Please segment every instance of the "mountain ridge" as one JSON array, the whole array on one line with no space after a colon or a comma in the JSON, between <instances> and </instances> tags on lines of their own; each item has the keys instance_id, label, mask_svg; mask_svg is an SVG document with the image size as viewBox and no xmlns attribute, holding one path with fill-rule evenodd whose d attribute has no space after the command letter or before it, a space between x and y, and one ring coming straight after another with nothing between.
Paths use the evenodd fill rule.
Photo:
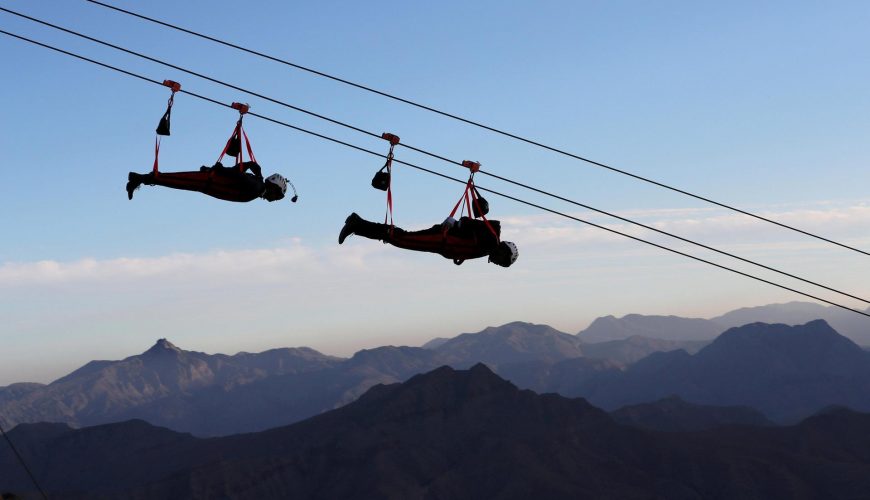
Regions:
<instances>
[{"instance_id":1,"label":"mountain ridge","mask_svg":"<svg viewBox=\"0 0 870 500\"><path fill-rule=\"evenodd\" d=\"M117 361L95 360L47 385L15 384L0 388L0 422L7 426L20 422L51 421L81 426L138 418L181 431L207 436L256 431L297 421L350 403L375 385L395 383L445 364L462 369L482 362L522 388L586 398L610 410L622 405L652 401L676 393L693 403L749 405L756 407L762 399L757 393L752 400L714 399L723 389L684 387L672 380L659 391L646 388L645 376L663 377L669 367L679 367L684 377L702 376L701 372L689 374L683 364L711 358L694 358L709 342L654 339L635 335L621 340L592 343L545 325L521 322L513 322L437 341L427 347L389 346L364 349L347 359L328 356L309 348L272 349L261 353L208 354L180 349L166 339L160 339L143 353ZM837 372L862 361L851 345L839 341L837 333L829 329L829 340L839 348L805 350L805 360L818 356L818 363L827 363L827 372L815 372L810 379L795 379L795 361L788 361L796 385L792 392L821 383L812 377L832 376L851 377L848 384L828 388L834 398L828 401L818 395L810 404L800 406L775 394L778 404L763 408L766 415L779 421L795 421L823 403L858 405L863 389L849 371ZM732 356L747 357L756 349L748 345L735 347ZM733 359L723 363L735 365L746 361ZM644 321L641 315L632 315L632 321ZM723 347L721 342L704 356ZM782 310L801 306L784 304ZM784 344L772 350L788 350ZM792 415L783 410L791 404Z\"/></svg>"},{"instance_id":2,"label":"mountain ridge","mask_svg":"<svg viewBox=\"0 0 870 500\"><path fill-rule=\"evenodd\" d=\"M584 400L520 390L481 364L464 371L443 366L402 383L375 386L353 403L302 422L257 433L202 439L134 421L78 429L46 424L22 425L10 432L52 498L184 498L230 496L237 498L530 498L671 498L859 498L870 489L870 415L836 408L789 427L732 426L692 432L647 431L618 424L608 414ZM0 450L0 469L11 471L0 478L0 490L27 491L30 481L15 465L13 454L4 448Z\"/></svg>"}]
</instances>

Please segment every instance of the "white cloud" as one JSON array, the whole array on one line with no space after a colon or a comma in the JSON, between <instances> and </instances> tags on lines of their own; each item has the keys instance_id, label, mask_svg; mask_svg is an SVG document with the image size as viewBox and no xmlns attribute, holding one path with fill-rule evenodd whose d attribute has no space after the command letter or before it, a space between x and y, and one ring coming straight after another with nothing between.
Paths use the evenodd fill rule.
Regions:
<instances>
[{"instance_id":1,"label":"white cloud","mask_svg":"<svg viewBox=\"0 0 870 500\"><path fill-rule=\"evenodd\" d=\"M659 230L712 245L726 243L732 248L739 244L740 248L762 250L767 246L781 248L786 243L795 249L816 248L830 246L825 243L770 224L748 216L711 208L685 209L659 209L621 212L617 214L632 219ZM757 212L763 217L829 238L842 239L844 244L867 245L870 240L870 206L862 202L845 206L829 204L812 209L787 209L778 211L768 210ZM505 238L513 238L525 246L544 245L548 247L582 243L589 245L630 240L622 236L556 215L549 214L536 216L505 218L502 222ZM678 246L684 245L675 240L646 229L592 212L576 212L569 215L630 235Z\"/></svg>"},{"instance_id":2,"label":"white cloud","mask_svg":"<svg viewBox=\"0 0 870 500\"><path fill-rule=\"evenodd\" d=\"M291 269L295 272L302 268L309 273L323 273L336 268L364 269L367 260L378 256L383 251L377 247L353 246L340 252L331 249L321 252L296 240L285 247L231 251L217 250L200 254L186 253L177 253L156 257L124 257L102 260L88 258L67 262L48 260L32 262L8 262L0 266L0 289L34 285L89 284L117 283L121 281L138 282L153 280L203 279L222 280L238 278L264 280L285 274Z\"/></svg>"},{"instance_id":3,"label":"white cloud","mask_svg":"<svg viewBox=\"0 0 870 500\"><path fill-rule=\"evenodd\" d=\"M403 251L384 244L352 236L342 247L332 243L322 247L295 238L270 248L181 253L152 257L125 257L68 261L8 262L0 265L0 314L4 319L3 337L36 354L47 344L56 345L58 363L74 364L86 361L105 343L118 357L147 347L155 338L167 336L183 345L220 352L306 344L329 353L348 354L356 349L387 343L419 343L428 339L515 320L544 322L575 332L598 315L634 312L684 314L795 299L791 294L552 215L501 218L505 238L520 245L520 261L508 271L479 261L457 266L435 255ZM715 210L674 209L632 213L632 217L755 259L862 295L865 258L843 251L831 254L827 244L799 239L785 232L757 231L755 224ZM865 205L769 210L770 216L824 234L864 236L870 217ZM623 224L610 227L674 246L675 241ZM701 250L681 243L676 248L703 255ZM764 275L759 269L744 265L741 269ZM777 282L788 282L783 277L766 275ZM13 368L0 377L14 377Z\"/></svg>"},{"instance_id":4,"label":"white cloud","mask_svg":"<svg viewBox=\"0 0 870 500\"><path fill-rule=\"evenodd\" d=\"M420 261L387 245L368 243L314 248L295 238L282 247L230 251L216 250L200 254L178 253L155 257L123 257L101 260L89 258L68 262L49 260L30 262L8 262L0 265L0 289L73 284L141 283L158 280L165 282L200 280L206 282L274 282L303 275L310 277L365 272L386 267L408 272ZM744 216L705 208L701 209L661 209L627 212L632 217L656 228L713 245L727 246L728 251L793 253L800 250L828 247L825 243L805 238ZM502 218L503 238L517 243L525 260L545 260L553 254L594 253L600 251L611 256L614 251L634 256L649 248L620 236L555 215ZM870 242L870 206L854 204L849 206L827 206L820 208L763 212L765 216L806 230L857 244ZM691 252L693 247L627 223L611 223L594 214L578 212L577 216L625 233Z\"/></svg>"}]
</instances>

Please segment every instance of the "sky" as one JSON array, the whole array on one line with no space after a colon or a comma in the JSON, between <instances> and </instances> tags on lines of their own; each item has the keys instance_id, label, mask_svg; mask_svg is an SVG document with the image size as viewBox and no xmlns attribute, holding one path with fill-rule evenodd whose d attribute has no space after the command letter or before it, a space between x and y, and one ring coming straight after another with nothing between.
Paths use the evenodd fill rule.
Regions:
<instances>
[{"instance_id":1,"label":"sky","mask_svg":"<svg viewBox=\"0 0 870 500\"><path fill-rule=\"evenodd\" d=\"M151 170L155 126L164 110L169 90L0 34L3 106L0 142L6 161L0 177L0 383L53 380L92 359L118 359L141 352L163 336L184 349L228 353L305 345L336 356L379 345L411 345L518 320L546 324L576 334L598 316L634 313L711 317L734 308L806 298L490 194L491 218L502 221L503 239L516 242L521 256L509 270L475 260L457 266L439 256L409 252L353 235L340 247L336 237L351 211L373 221L383 217L386 197L368 184L384 160L258 119L247 117L244 124L264 173L281 172L297 186L300 202L234 204L191 193L145 186L128 202L124 188L128 172ZM114 1L110 3L502 129L864 249L870 249L870 7L867 2L510 1L373 3L337 2ZM487 171L869 298L870 258L490 132L77 0L0 1L1 5L376 133L393 132L405 143L456 160L478 160ZM388 144L263 100L0 12L0 28L156 79L178 80L185 89L224 102L249 102L255 112L384 154ZM215 161L238 116L233 111L179 93L172 111L172 135L161 142L162 171L192 170ZM396 224L409 230L428 227L447 217L463 186L396 164L393 182ZM868 304L842 297L478 174L478 184L857 308ZM469 174L461 168L399 147L397 158L461 179Z\"/></svg>"}]
</instances>

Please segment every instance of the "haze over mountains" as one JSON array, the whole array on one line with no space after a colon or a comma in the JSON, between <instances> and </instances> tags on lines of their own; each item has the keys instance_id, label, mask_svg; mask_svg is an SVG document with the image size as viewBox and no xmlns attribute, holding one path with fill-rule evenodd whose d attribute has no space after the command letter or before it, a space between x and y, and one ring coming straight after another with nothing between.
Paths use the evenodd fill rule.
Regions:
<instances>
[{"instance_id":1,"label":"haze over mountains","mask_svg":"<svg viewBox=\"0 0 870 500\"><path fill-rule=\"evenodd\" d=\"M660 339L709 341L727 329L757 322L775 324L798 325L822 318L841 334L863 346L870 346L870 319L834 306L824 306L814 303L796 301L787 303L737 309L711 319L685 318L674 316L652 316L632 314L619 318L607 316L596 319L591 325L577 335L586 342L598 342L628 338L634 335Z\"/></svg>"},{"instance_id":2,"label":"haze over mountains","mask_svg":"<svg viewBox=\"0 0 870 500\"><path fill-rule=\"evenodd\" d=\"M443 367L400 384L376 385L354 403L293 425L258 433L203 440L135 421L72 430L63 424L18 425L10 434L51 497L76 498L431 498L863 498L870 489L870 415L840 409L818 414L793 427L731 426L696 432L655 432L622 425L584 400L520 390L481 364L463 372ZM0 491L32 492L32 485L7 448L0 448Z\"/></svg>"},{"instance_id":3,"label":"haze over mountains","mask_svg":"<svg viewBox=\"0 0 870 500\"><path fill-rule=\"evenodd\" d=\"M95 361L50 384L15 384L0 388L0 420L8 428L22 422L63 422L78 427L140 418L156 425L201 436L214 436L262 430L292 423L350 403L374 385L398 382L445 365L463 369L481 362L522 388L587 398L594 405L610 410L676 396L689 403L717 406L748 406L779 422L793 422L833 403L860 410L870 410L869 354L818 320L795 329L784 325L749 325L725 333L709 344L706 320L631 315L621 319L600 319L576 336L546 326L518 322L428 343L426 348L388 346L360 351L348 359L327 356L310 349L277 349L258 354L214 355L181 350L163 338L143 354L117 361ZM809 310L796 303L732 312L721 317L740 318ZM666 330L668 324L676 325L672 333L653 338L638 336L638 332L652 334ZM583 341L592 331L594 338L619 338L594 344ZM704 325L700 334L693 334L688 325Z\"/></svg>"},{"instance_id":4,"label":"haze over mountains","mask_svg":"<svg viewBox=\"0 0 870 500\"><path fill-rule=\"evenodd\" d=\"M416 347L382 347L360 351L348 359L330 357L309 349L280 349L258 354L212 355L181 350L163 338L143 354L115 362L95 361L50 384L16 384L0 389L0 416L7 427L23 422L64 422L77 427L140 418L153 424L205 436L254 431L291 423L349 403L376 384L397 382L444 365L467 367L481 361L507 372L528 362L550 363L583 355L580 341L575 337L542 325L512 323L498 328L489 328L478 334L463 334L435 350ZM631 340L631 356L643 356L663 346L660 341L640 342ZM667 348L679 347L674 343L664 343Z\"/></svg>"}]
</instances>

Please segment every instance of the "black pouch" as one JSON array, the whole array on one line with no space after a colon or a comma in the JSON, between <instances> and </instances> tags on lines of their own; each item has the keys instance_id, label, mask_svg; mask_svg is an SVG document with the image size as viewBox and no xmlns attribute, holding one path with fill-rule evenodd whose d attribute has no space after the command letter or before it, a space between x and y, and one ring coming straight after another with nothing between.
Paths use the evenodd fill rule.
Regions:
<instances>
[{"instance_id":1,"label":"black pouch","mask_svg":"<svg viewBox=\"0 0 870 500\"><path fill-rule=\"evenodd\" d=\"M238 134L234 134L228 143L226 151L226 155L233 157L237 157L241 150L241 139Z\"/></svg>"},{"instance_id":2,"label":"black pouch","mask_svg":"<svg viewBox=\"0 0 870 500\"><path fill-rule=\"evenodd\" d=\"M170 136L170 119L171 109L167 109L167 110L160 120L160 121L156 130L156 134L163 136Z\"/></svg>"},{"instance_id":3,"label":"black pouch","mask_svg":"<svg viewBox=\"0 0 870 500\"><path fill-rule=\"evenodd\" d=\"M489 205L487 201L480 195L476 188L475 189L476 200L472 201L472 208L475 219L486 215L489 213Z\"/></svg>"},{"instance_id":4,"label":"black pouch","mask_svg":"<svg viewBox=\"0 0 870 500\"><path fill-rule=\"evenodd\" d=\"M383 168L380 171L376 172L371 182L372 187L379 190L386 191L390 185L390 173L383 170Z\"/></svg>"}]
</instances>

